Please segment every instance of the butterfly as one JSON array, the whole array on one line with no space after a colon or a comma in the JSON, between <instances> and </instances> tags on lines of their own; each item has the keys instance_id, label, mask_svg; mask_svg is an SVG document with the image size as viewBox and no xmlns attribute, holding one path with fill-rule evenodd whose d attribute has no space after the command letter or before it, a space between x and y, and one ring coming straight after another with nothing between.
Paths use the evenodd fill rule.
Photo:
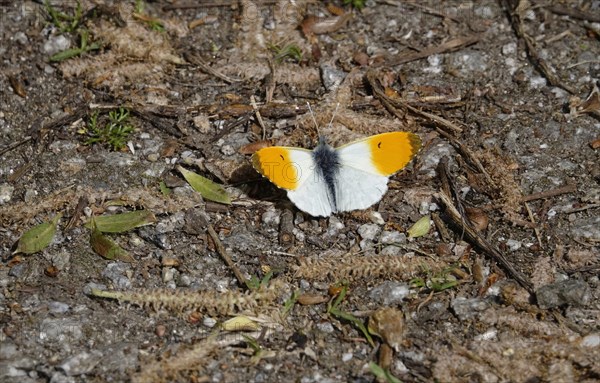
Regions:
<instances>
[{"instance_id":1,"label":"butterfly","mask_svg":"<svg viewBox=\"0 0 600 383\"><path fill-rule=\"evenodd\" d=\"M418 135L408 132L398 131L371 136L336 148L330 147L323 137L313 151L301 148L276 146L263 148L253 154L252 161L254 168L278 187L287 190L287 196L299 209L315 217L322 216L326 217L334 213L368 208L379 201L386 192L389 177L406 166L414 157L422 145Z\"/></svg>"}]
</instances>

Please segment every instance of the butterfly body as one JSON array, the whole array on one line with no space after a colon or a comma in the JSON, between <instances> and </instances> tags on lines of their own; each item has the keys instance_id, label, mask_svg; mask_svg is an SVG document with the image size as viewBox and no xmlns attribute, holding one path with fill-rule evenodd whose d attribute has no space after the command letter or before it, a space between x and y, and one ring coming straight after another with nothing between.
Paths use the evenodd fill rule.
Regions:
<instances>
[{"instance_id":1,"label":"butterfly body","mask_svg":"<svg viewBox=\"0 0 600 383\"><path fill-rule=\"evenodd\" d=\"M334 213L368 208L380 200L387 190L388 177L406 166L420 148L421 142L416 134L405 132L391 132L368 137L334 149L322 139L314 150L290 147L267 147L256 152L253 156L252 161L255 168L277 186L287 190L288 198L300 209L314 216L328 216Z\"/></svg>"}]
</instances>

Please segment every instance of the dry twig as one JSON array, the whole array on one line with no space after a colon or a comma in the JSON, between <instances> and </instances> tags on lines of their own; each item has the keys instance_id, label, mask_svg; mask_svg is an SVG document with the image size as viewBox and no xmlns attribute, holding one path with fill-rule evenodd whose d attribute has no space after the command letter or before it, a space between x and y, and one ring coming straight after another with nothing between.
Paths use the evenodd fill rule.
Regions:
<instances>
[{"instance_id":1,"label":"dry twig","mask_svg":"<svg viewBox=\"0 0 600 383\"><path fill-rule=\"evenodd\" d=\"M497 248L493 246L483 237L472 228L465 217L462 217L454 205L450 197L443 192L441 192L436 195L446 207L446 211L453 224L460 228L467 238L479 248L494 261L500 264L507 274L514 279L523 287L530 292L533 292L533 285L525 277L522 273L515 269L515 268Z\"/></svg>"},{"instance_id":2,"label":"dry twig","mask_svg":"<svg viewBox=\"0 0 600 383\"><path fill-rule=\"evenodd\" d=\"M247 287L246 280L239 269L235 264L227 252L214 228L210 223L207 215L203 214L202 213L202 217L205 222L208 233L214 243L217 250L219 254L226 264L232 271L238 281L242 287Z\"/></svg>"},{"instance_id":3,"label":"dry twig","mask_svg":"<svg viewBox=\"0 0 600 383\"><path fill-rule=\"evenodd\" d=\"M400 99L394 99L387 96L377 77L377 71L371 70L366 73L366 78L373 91L375 97L379 99L389 112L401 119L404 119L404 113L402 113L397 109L408 110L414 114L429 120L438 126L443 127L455 133L461 133L462 129L453 123L441 117L420 110L410 105L406 102Z\"/></svg>"},{"instance_id":4,"label":"dry twig","mask_svg":"<svg viewBox=\"0 0 600 383\"><path fill-rule=\"evenodd\" d=\"M574 89L562 82L554 73L554 71L548 64L539 54L536 48L534 38L527 34L524 29L522 17L524 13L528 8L527 2L520 0L505 0L505 5L508 10L507 14L518 38L522 39L524 41L529 58L533 64L549 82L551 85L562 88L572 94L576 93Z\"/></svg>"},{"instance_id":5,"label":"dry twig","mask_svg":"<svg viewBox=\"0 0 600 383\"><path fill-rule=\"evenodd\" d=\"M459 50L467 46L477 43L481 39L477 36L468 36L464 37L458 37L445 42L437 46L428 47L420 51L406 54L401 54L393 56L393 57L381 64L382 65L394 66L421 59L426 58L432 55L451 52Z\"/></svg>"},{"instance_id":6,"label":"dry twig","mask_svg":"<svg viewBox=\"0 0 600 383\"><path fill-rule=\"evenodd\" d=\"M570 184L554 189L541 192L535 193L522 197L521 202L528 202L539 199L545 199L564 194L572 193L577 191L576 185Z\"/></svg>"}]
</instances>

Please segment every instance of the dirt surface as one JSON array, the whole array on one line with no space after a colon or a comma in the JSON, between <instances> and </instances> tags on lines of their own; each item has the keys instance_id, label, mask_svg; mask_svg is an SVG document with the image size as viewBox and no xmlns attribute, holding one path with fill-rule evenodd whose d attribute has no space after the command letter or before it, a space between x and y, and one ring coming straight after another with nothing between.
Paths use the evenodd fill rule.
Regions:
<instances>
[{"instance_id":1,"label":"dirt surface","mask_svg":"<svg viewBox=\"0 0 600 383\"><path fill-rule=\"evenodd\" d=\"M0 96L0 381L5 382L276 382L355 382L378 381L431 382L591 382L600 380L600 167L598 163L600 101L596 86L600 78L600 1L565 1L560 3L367 1L361 10L335 1L331 6L315 1L222 1L186 6L183 1L141 3L83 1L75 20L55 16L40 2L0 2ZM313 148L320 132L337 146L368 135L397 130L415 132L424 144L413 163L390 179L388 193L371 209L315 219L295 208L283 193L253 171L249 154L269 144ZM157 217L154 223L119 234L105 234L133 256L133 263L106 259L93 250L86 222L91 218L143 209ZM62 213L51 244L35 254L12 254L21 235ZM180 165L225 186L231 206L205 200L186 183L175 165ZM121 108L134 132L114 145L100 139L94 142L90 126L95 115L101 127ZM51 0L52 10L75 16L77 2ZM425 215L436 223L412 238L407 231ZM271 271L270 281L249 289L236 279L235 267L243 279L262 279ZM84 47L72 57L51 62L62 51ZM305 103L309 102L320 127L318 134ZM122 292L118 300L94 296Z\"/></svg>"}]
</instances>

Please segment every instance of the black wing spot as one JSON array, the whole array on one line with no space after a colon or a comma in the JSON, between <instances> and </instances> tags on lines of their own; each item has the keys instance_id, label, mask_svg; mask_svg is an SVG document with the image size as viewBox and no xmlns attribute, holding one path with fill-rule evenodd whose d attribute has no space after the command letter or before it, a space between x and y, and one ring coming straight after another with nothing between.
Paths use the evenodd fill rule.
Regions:
<instances>
[{"instance_id":1,"label":"black wing spot","mask_svg":"<svg viewBox=\"0 0 600 383\"><path fill-rule=\"evenodd\" d=\"M381 146L382 142L380 141L377 146L378 146L379 149L381 149Z\"/></svg>"},{"instance_id":2,"label":"black wing spot","mask_svg":"<svg viewBox=\"0 0 600 383\"><path fill-rule=\"evenodd\" d=\"M280 154L280 156L283 162L285 160L284 156Z\"/></svg>"}]
</instances>

